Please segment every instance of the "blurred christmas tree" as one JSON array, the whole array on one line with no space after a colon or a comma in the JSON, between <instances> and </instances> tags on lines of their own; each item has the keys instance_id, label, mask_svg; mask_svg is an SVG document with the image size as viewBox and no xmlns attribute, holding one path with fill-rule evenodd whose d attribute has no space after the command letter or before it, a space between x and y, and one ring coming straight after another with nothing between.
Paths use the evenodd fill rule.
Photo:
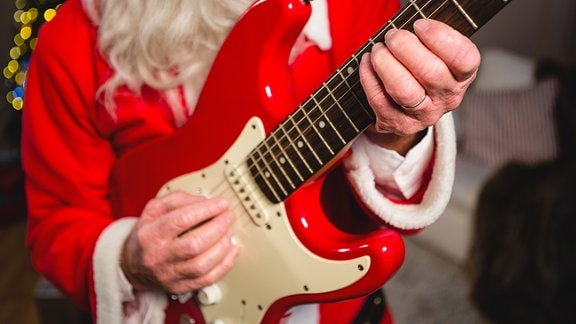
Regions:
<instances>
[{"instance_id":1,"label":"blurred christmas tree","mask_svg":"<svg viewBox=\"0 0 576 324\"><path fill-rule=\"evenodd\" d=\"M16 0L13 18L17 31L13 39L14 43L9 52L10 60L7 65L3 70L3 88L7 101L14 109L19 110L23 108L23 97L26 74L28 67L31 54L35 46L37 38L38 30L43 23L51 20L55 15L58 8L65 0Z\"/></svg>"}]
</instances>

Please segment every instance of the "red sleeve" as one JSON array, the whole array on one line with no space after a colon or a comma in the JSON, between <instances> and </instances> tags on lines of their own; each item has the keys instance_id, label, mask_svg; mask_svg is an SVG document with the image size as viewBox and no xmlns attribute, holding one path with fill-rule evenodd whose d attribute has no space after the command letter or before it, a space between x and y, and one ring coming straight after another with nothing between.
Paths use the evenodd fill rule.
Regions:
<instances>
[{"instance_id":1,"label":"red sleeve","mask_svg":"<svg viewBox=\"0 0 576 324\"><path fill-rule=\"evenodd\" d=\"M94 32L78 0L69 0L59 10L55 18L42 26L37 46L33 53L27 78L23 122L22 158L26 177L26 186L29 215L29 229L26 241L31 250L32 260L39 271L82 308L95 305L92 281L92 257L96 241L104 228L112 222L107 197L107 182L109 171L114 160L114 154L106 139L99 134L91 121L95 110L93 106L96 86Z\"/></svg>"}]
</instances>

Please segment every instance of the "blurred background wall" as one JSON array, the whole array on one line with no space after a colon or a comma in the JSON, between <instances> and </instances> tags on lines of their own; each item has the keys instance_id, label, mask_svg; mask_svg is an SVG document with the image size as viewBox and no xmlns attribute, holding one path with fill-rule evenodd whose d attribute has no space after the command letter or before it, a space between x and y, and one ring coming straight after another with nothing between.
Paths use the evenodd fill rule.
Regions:
<instances>
[{"instance_id":1,"label":"blurred background wall","mask_svg":"<svg viewBox=\"0 0 576 324\"><path fill-rule=\"evenodd\" d=\"M472 37L475 42L481 49L491 47L500 47L526 56L540 58L551 58L565 63L576 64L576 1L572 0L514 0L499 13ZM409 0L402 0L403 4Z\"/></svg>"}]
</instances>

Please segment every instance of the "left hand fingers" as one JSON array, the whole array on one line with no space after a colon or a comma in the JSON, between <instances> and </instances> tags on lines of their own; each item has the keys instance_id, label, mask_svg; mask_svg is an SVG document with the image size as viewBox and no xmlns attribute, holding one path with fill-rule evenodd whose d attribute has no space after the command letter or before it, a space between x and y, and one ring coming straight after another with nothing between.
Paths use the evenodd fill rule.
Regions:
<instances>
[{"instance_id":1,"label":"left hand fingers","mask_svg":"<svg viewBox=\"0 0 576 324\"><path fill-rule=\"evenodd\" d=\"M408 114L401 109L395 101L400 99L393 98L388 92L382 79L375 70L371 60L372 54L364 54L360 63L360 80L367 97L368 102L375 114L376 118L376 122L374 126L377 132L392 133L399 135L405 135L414 134L435 122L432 120L424 122L416 118L415 114ZM421 93L423 90L419 83L408 73L411 78L399 79L398 82L406 82L402 87L405 91L400 93L412 93L406 89L410 89L410 81L414 84L415 89ZM403 70L402 66L399 66L400 74ZM386 50L384 46L381 46L382 50Z\"/></svg>"},{"instance_id":2,"label":"left hand fingers","mask_svg":"<svg viewBox=\"0 0 576 324\"><path fill-rule=\"evenodd\" d=\"M360 67L360 80L367 96L369 103L376 115L375 129L380 132L390 132L399 135L407 135L416 133L428 126L435 124L445 113L458 107L467 89L474 79L480 63L480 53L472 41L446 24L429 19L420 19L414 25L414 33L404 30L389 30L385 37L386 45L380 44L374 45L371 52L363 57Z\"/></svg>"},{"instance_id":3,"label":"left hand fingers","mask_svg":"<svg viewBox=\"0 0 576 324\"><path fill-rule=\"evenodd\" d=\"M458 82L462 82L469 81L476 73L478 69L480 61L480 54L477 48L472 41L451 27L441 22L429 19L420 19L414 23L414 32L422 43L433 53L445 63L447 68L451 71L453 78Z\"/></svg>"},{"instance_id":4,"label":"left hand fingers","mask_svg":"<svg viewBox=\"0 0 576 324\"><path fill-rule=\"evenodd\" d=\"M416 108L439 109L446 112L455 108L459 105L464 93L474 78L480 61L480 56L476 47L470 40L447 25L437 21L427 19L423 19L416 22L414 26L414 34L404 30L390 30L386 36L386 46L374 46L371 55L371 61L374 71L382 81L383 87L394 102L401 106L414 106L419 103L425 92L429 97Z\"/></svg>"}]
</instances>

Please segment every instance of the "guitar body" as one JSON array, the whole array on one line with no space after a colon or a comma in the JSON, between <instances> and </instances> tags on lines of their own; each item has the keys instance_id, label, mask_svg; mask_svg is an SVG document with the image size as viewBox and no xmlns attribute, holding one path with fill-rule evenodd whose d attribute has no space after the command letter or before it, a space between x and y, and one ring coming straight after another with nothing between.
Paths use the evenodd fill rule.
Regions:
<instances>
[{"instance_id":1,"label":"guitar body","mask_svg":"<svg viewBox=\"0 0 576 324\"><path fill-rule=\"evenodd\" d=\"M326 172L346 146L375 120L359 83L358 59L391 28L410 28L415 20L424 17L444 21L468 37L512 0L411 0L313 94L301 106L293 99L288 63L292 47L310 15L310 6L301 0L262 0L256 2L237 23L219 52L200 96L193 118L172 135L129 152L120 158L113 172L111 187L112 206L117 217L139 215L150 198L175 190L228 198L237 217L233 229L241 250L233 269L217 283L200 291L187 301L171 300L166 310L166 323L278 323L290 308L299 304L334 302L366 295L381 287L400 266L405 256L402 238L395 231L375 228L373 224L359 230L339 220L344 219L355 225L367 219L352 200L339 170Z\"/></svg>"},{"instance_id":2,"label":"guitar body","mask_svg":"<svg viewBox=\"0 0 576 324\"><path fill-rule=\"evenodd\" d=\"M139 215L149 199L176 189L232 199L237 219L234 225L234 231L240 247L240 254L234 267L211 291L220 296L212 305L203 305L194 298L187 302L171 301L166 312L166 322L177 323L186 318L194 319L196 323L222 321L226 323L278 323L289 308L300 304L338 301L367 295L382 286L399 267L404 259L404 247L400 236L392 230L376 230L355 235L334 225L322 204L326 180L324 173L307 182L281 203L272 203L258 189L251 178L245 158L297 105L291 93L287 63L292 46L310 15L310 6L299 0L270 0L257 2L239 21L224 44L207 79L193 117L173 135L127 153L119 161L114 171L113 190L113 206L118 216Z\"/></svg>"}]
</instances>

